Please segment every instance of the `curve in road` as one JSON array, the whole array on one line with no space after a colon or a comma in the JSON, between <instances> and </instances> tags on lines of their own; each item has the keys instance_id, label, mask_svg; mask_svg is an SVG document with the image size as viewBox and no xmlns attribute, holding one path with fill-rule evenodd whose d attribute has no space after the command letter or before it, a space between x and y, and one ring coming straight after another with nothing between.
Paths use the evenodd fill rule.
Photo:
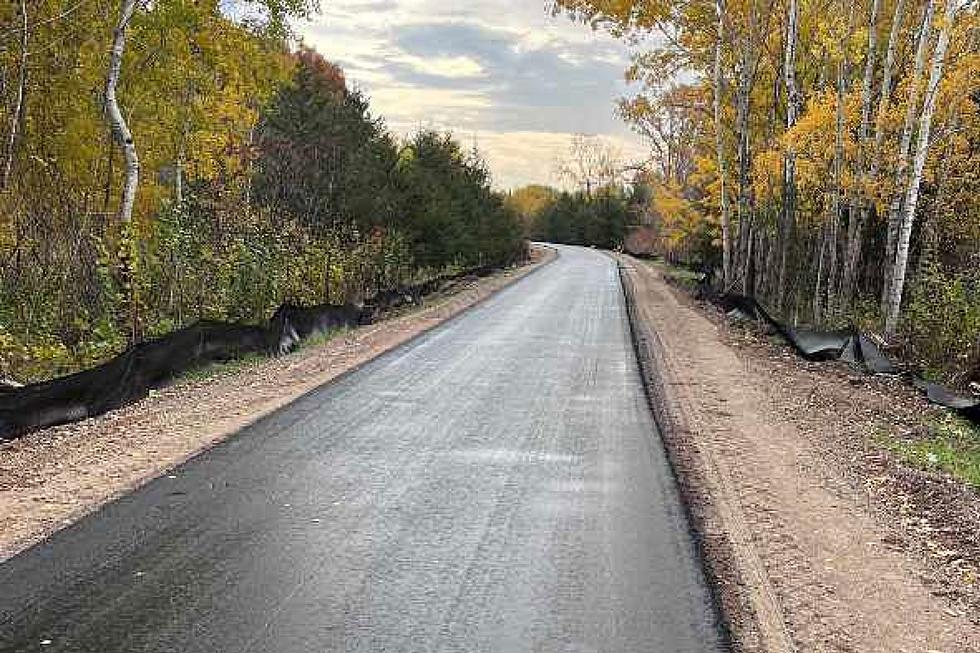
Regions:
<instances>
[{"instance_id":1,"label":"curve in road","mask_svg":"<svg viewBox=\"0 0 980 653\"><path fill-rule=\"evenodd\" d=\"M256 423L221 445L0 566L0 651L153 652L427 651L704 652L722 650L719 628L672 475L643 394L614 261L591 250L562 247L558 260L463 315Z\"/></svg>"}]
</instances>

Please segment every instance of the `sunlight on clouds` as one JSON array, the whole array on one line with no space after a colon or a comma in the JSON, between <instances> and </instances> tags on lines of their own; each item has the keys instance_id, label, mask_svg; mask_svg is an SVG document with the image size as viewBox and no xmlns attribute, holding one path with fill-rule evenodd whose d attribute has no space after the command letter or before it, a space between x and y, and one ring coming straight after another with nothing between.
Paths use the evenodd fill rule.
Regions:
<instances>
[{"instance_id":1,"label":"sunlight on clouds","mask_svg":"<svg viewBox=\"0 0 980 653\"><path fill-rule=\"evenodd\" d=\"M419 127L431 127L444 130L460 130L475 125L481 111L491 109L493 105L489 97L479 92L445 89L423 88L393 84L375 88L371 94L372 105L374 113L383 116L388 124L400 132L410 131Z\"/></svg>"},{"instance_id":2,"label":"sunlight on clouds","mask_svg":"<svg viewBox=\"0 0 980 653\"><path fill-rule=\"evenodd\" d=\"M513 188L533 181L561 187L567 186L556 174L558 163L566 157L574 134L569 133L527 132L516 131L512 132L481 132L473 138L494 173L494 185L502 189ZM633 140L616 136L603 136L603 140L617 151L623 163L634 162L646 158L646 150Z\"/></svg>"},{"instance_id":3,"label":"sunlight on clouds","mask_svg":"<svg viewBox=\"0 0 980 653\"><path fill-rule=\"evenodd\" d=\"M479 62L468 56L422 58L417 56L405 55L396 59L399 61L405 63L418 72L429 75L450 78L467 78L484 76L486 72Z\"/></svg>"},{"instance_id":4,"label":"sunlight on clouds","mask_svg":"<svg viewBox=\"0 0 980 653\"><path fill-rule=\"evenodd\" d=\"M423 127L452 131L464 144L476 143L489 163L497 188L508 188L529 183L558 183L553 177L556 159L566 151L574 131L597 133L620 148L628 159L644 159L645 150L636 136L614 117L614 101L627 90L622 74L629 63L628 48L602 32L547 13L543 2L522 0L475 0L465 3L448 3L443 0L330 0L319 16L296 26L306 43L343 67L350 83L370 96L373 114L383 117L392 130L403 136Z\"/></svg>"}]
</instances>

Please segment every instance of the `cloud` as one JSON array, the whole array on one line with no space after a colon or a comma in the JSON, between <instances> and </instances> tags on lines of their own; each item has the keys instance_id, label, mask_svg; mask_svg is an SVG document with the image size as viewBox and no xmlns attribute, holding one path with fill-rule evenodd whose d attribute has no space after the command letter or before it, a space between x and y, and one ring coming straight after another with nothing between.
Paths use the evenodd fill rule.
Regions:
<instances>
[{"instance_id":1,"label":"cloud","mask_svg":"<svg viewBox=\"0 0 980 653\"><path fill-rule=\"evenodd\" d=\"M466 56L450 56L425 58L412 55L401 56L399 61L406 64L416 71L426 75L451 79L478 77L485 76L486 72L480 63L474 59Z\"/></svg>"},{"instance_id":2,"label":"cloud","mask_svg":"<svg viewBox=\"0 0 980 653\"><path fill-rule=\"evenodd\" d=\"M548 183L556 153L567 145L573 132L598 133L634 151L642 150L640 143L613 114L614 100L627 90L622 76L630 57L625 45L562 17L549 16L540 2L521 0L474 1L453 6L441 0L332 0L318 18L298 27L306 42L345 69L348 78L371 97L374 112L383 116L395 132L406 133L423 126L450 130L460 136L476 135L500 187L536 182Z\"/></svg>"},{"instance_id":3,"label":"cloud","mask_svg":"<svg viewBox=\"0 0 980 653\"><path fill-rule=\"evenodd\" d=\"M496 183L501 188L512 188L530 183L542 183L564 188L567 184L555 174L558 164L567 157L573 133L524 131L506 132L482 132L472 135L466 142L474 142L495 174ZM634 139L605 135L603 139L604 143L617 154L617 158L624 164L645 159L646 150Z\"/></svg>"}]
</instances>

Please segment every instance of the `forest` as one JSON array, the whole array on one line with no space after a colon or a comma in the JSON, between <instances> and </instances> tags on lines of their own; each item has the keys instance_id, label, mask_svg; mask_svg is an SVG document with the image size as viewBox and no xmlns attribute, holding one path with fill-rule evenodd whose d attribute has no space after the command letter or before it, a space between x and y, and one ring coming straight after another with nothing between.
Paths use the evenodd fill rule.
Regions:
<instances>
[{"instance_id":1,"label":"forest","mask_svg":"<svg viewBox=\"0 0 980 653\"><path fill-rule=\"evenodd\" d=\"M650 144L651 156L639 181L649 190L649 203L630 217L630 231L644 230L650 237L633 239L674 260L717 266L717 284L725 290L754 296L774 314L791 323L841 327L853 325L870 332L926 372L962 387L980 380L980 130L980 67L977 6L967 0L718 0L677 3L658 0L556 0L550 8L628 41L635 55L626 75L634 91L619 102L619 113Z\"/></svg>"},{"instance_id":2,"label":"forest","mask_svg":"<svg viewBox=\"0 0 980 653\"><path fill-rule=\"evenodd\" d=\"M489 171L477 152L464 149L448 134L424 130L404 139L392 134L361 92L347 85L343 71L294 39L288 22L317 9L309 0L169 0L156 2L89 0L5 0L0 11L0 376L25 384L93 365L139 342L204 319L259 323L284 301L307 305L359 301L375 292L423 280L445 272L513 262L522 254L523 242L517 218L491 186Z\"/></svg>"}]
</instances>

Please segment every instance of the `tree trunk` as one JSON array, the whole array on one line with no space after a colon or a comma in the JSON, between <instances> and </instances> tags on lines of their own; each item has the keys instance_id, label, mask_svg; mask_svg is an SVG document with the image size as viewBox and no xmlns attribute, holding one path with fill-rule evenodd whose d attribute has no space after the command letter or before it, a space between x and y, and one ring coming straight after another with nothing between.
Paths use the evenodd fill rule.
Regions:
<instances>
[{"instance_id":1,"label":"tree trunk","mask_svg":"<svg viewBox=\"0 0 980 653\"><path fill-rule=\"evenodd\" d=\"M755 236L753 248L753 255L754 259L753 266L754 270L753 285L754 295L759 295L761 287L764 287L766 280L765 276L766 272L765 263L765 238L761 229L755 230Z\"/></svg>"},{"instance_id":2,"label":"tree trunk","mask_svg":"<svg viewBox=\"0 0 980 653\"><path fill-rule=\"evenodd\" d=\"M834 187L831 199L829 245L827 279L827 297L826 308L832 315L836 314L839 308L838 281L839 274L838 267L838 253L839 229L842 194L842 181L844 161L844 108L845 64L842 60L838 65L836 85L835 132L835 144L833 168Z\"/></svg>"},{"instance_id":3,"label":"tree trunk","mask_svg":"<svg viewBox=\"0 0 980 653\"><path fill-rule=\"evenodd\" d=\"M741 278L743 290L747 293L750 243L750 235L752 230L750 173L751 159L749 124L751 82L748 69L742 71L738 92L736 121L739 141L738 152L739 175L738 232L739 241L738 256L738 273Z\"/></svg>"},{"instance_id":4,"label":"tree trunk","mask_svg":"<svg viewBox=\"0 0 980 653\"><path fill-rule=\"evenodd\" d=\"M767 277L771 280L776 274L776 260L777 248L772 243L768 243L768 245L765 249L766 253L764 260L763 268L766 272ZM770 283L766 283L766 292L771 295Z\"/></svg>"},{"instance_id":5,"label":"tree trunk","mask_svg":"<svg viewBox=\"0 0 980 653\"><path fill-rule=\"evenodd\" d=\"M919 121L916 152L903 207L888 299L888 308L885 321L885 337L890 339L896 334L905 282L910 240L917 204L919 188L929 149L932 120L952 29L961 0L947 0L942 24L933 55L929 80Z\"/></svg>"},{"instance_id":6,"label":"tree trunk","mask_svg":"<svg viewBox=\"0 0 980 653\"><path fill-rule=\"evenodd\" d=\"M725 157L722 118L722 50L724 42L724 7L723 0L716 0L717 26L717 38L715 46L714 61L714 125L716 134L716 150L720 188L720 206L722 235L724 288L729 288L732 283L731 238L730 217L726 186L727 176L727 162Z\"/></svg>"},{"instance_id":7,"label":"tree trunk","mask_svg":"<svg viewBox=\"0 0 980 653\"><path fill-rule=\"evenodd\" d=\"M779 264L776 309L778 313L783 313L786 290L786 272L789 244L795 221L796 200L795 167L795 153L788 148L784 156L783 177L783 205L779 243ZM796 57L796 44L798 36L798 0L791 0L788 12L784 65L784 78L786 90L786 127L788 132L795 125L800 102L795 73Z\"/></svg>"},{"instance_id":8,"label":"tree trunk","mask_svg":"<svg viewBox=\"0 0 980 653\"><path fill-rule=\"evenodd\" d=\"M5 161L0 179L0 191L7 188L12 170L17 140L21 123L23 122L24 101L27 79L27 67L29 36L28 14L26 0L21 0L21 50L18 85L8 133Z\"/></svg>"},{"instance_id":9,"label":"tree trunk","mask_svg":"<svg viewBox=\"0 0 980 653\"><path fill-rule=\"evenodd\" d=\"M935 4L934 0L927 0L918 37L914 65L907 102L907 106L899 148L895 173L895 191L889 208L881 303L881 316L887 315L892 282L896 242L898 237L902 206L906 190L910 150L921 89L920 81L925 67L927 48L930 36Z\"/></svg>"},{"instance_id":10,"label":"tree trunk","mask_svg":"<svg viewBox=\"0 0 980 653\"><path fill-rule=\"evenodd\" d=\"M110 60L105 92L105 104L108 122L118 145L123 152L125 160L125 180L118 215L120 222L125 224L131 220L138 185L139 171L139 159L132 135L123 115L117 99L116 91L121 72L122 61L125 48L126 31L138 5L140 0L122 0L119 20L114 30L110 54Z\"/></svg>"},{"instance_id":11,"label":"tree trunk","mask_svg":"<svg viewBox=\"0 0 980 653\"><path fill-rule=\"evenodd\" d=\"M114 30L110 53L109 67L105 91L105 105L107 120L118 145L123 152L125 163L125 179L117 217L123 229L126 246L122 248L121 274L128 293L130 332L129 338L131 345L140 339L139 301L134 270L134 258L135 248L131 241L132 237L131 220L139 181L139 159L132 135L123 115L117 99L116 90L120 76L125 45L126 31L138 5L141 0L122 0L119 20Z\"/></svg>"},{"instance_id":12,"label":"tree trunk","mask_svg":"<svg viewBox=\"0 0 980 653\"><path fill-rule=\"evenodd\" d=\"M868 212L866 195L863 186L867 181L865 166L865 151L870 125L872 98L872 91L877 50L877 24L882 0L873 0L868 26L868 42L864 76L862 87L862 106L861 121L858 134L857 168L859 187L851 199L848 218L848 236L841 296L844 307L849 307L853 298L863 242L863 234Z\"/></svg>"},{"instance_id":13,"label":"tree trunk","mask_svg":"<svg viewBox=\"0 0 980 653\"><path fill-rule=\"evenodd\" d=\"M753 209L752 205L750 172L751 168L750 127L751 93L760 57L756 53L755 43L756 35L756 15L750 11L747 33L743 37L740 45L739 80L736 96L736 131L739 139L738 150L739 179L738 228L738 247L735 267L739 278L735 280L736 285L740 279L744 291L751 296L749 274L750 270L751 236L753 232Z\"/></svg>"},{"instance_id":14,"label":"tree trunk","mask_svg":"<svg viewBox=\"0 0 980 653\"><path fill-rule=\"evenodd\" d=\"M875 126L874 142L871 157L869 178L872 184L876 184L880 163L880 153L885 134L884 124L892 90L895 55L903 21L906 0L897 0L896 4L883 67L883 75Z\"/></svg>"},{"instance_id":15,"label":"tree trunk","mask_svg":"<svg viewBox=\"0 0 980 653\"><path fill-rule=\"evenodd\" d=\"M823 309L823 295L822 291L823 285L825 253L826 253L830 230L829 223L825 223L820 230L820 246L817 257L817 274L814 289L812 307L813 321L814 325L822 323Z\"/></svg>"}]
</instances>

